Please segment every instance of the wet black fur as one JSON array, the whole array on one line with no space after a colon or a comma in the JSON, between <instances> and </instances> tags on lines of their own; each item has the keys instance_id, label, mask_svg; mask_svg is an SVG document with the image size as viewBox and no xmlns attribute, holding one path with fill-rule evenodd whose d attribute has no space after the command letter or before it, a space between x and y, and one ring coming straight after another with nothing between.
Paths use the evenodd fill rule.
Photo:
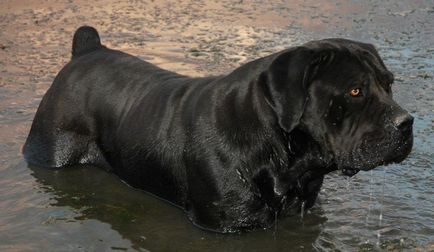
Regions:
<instances>
[{"instance_id":1,"label":"wet black fur","mask_svg":"<svg viewBox=\"0 0 434 252\"><path fill-rule=\"evenodd\" d=\"M302 204L307 210L315 202L325 174L338 169L349 175L384 164L401 161L410 152L412 144L412 118L392 100L390 86L394 77L385 67L374 47L368 44L342 39L326 39L291 48L245 64L227 75L201 78L192 78L161 69L134 56L102 46L97 31L91 27L81 27L73 37L73 58L59 73L40 104L24 149L25 158L30 164L55 168L80 164L96 165L112 171L129 184L150 192L183 208L192 222L203 228L220 232L230 232L270 227L274 222L275 215L284 216L299 212ZM349 97L349 89L360 87L364 94L360 97Z\"/></svg>"}]
</instances>

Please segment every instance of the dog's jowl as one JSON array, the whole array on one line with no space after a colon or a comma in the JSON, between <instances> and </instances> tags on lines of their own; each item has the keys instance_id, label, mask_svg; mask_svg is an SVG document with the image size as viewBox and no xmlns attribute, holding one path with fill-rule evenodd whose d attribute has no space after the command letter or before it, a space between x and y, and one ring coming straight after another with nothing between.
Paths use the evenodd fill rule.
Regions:
<instances>
[{"instance_id":1,"label":"dog's jowl","mask_svg":"<svg viewBox=\"0 0 434 252\"><path fill-rule=\"evenodd\" d=\"M393 74L388 71L373 45L342 39L328 39L310 42L249 62L226 75L200 78L192 78L161 69L136 57L102 46L97 31L91 27L80 27L74 35L71 61L60 71L40 104L24 148L24 155L29 164L53 168L85 164L102 167L113 172L126 182L167 200L183 208L191 221L201 228L221 232L231 232L271 227L274 223L275 213L282 217L299 212L302 204L306 210L314 204L326 173L337 170L350 177L360 170L369 170L381 165L402 161L411 152L413 118L392 99Z\"/></svg>"}]
</instances>

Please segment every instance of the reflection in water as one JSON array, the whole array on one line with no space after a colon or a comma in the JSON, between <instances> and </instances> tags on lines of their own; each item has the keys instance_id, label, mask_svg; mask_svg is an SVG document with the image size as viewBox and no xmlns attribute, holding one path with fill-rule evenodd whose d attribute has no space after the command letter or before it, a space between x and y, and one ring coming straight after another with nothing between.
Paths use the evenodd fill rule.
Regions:
<instances>
[{"instance_id":1,"label":"reflection in water","mask_svg":"<svg viewBox=\"0 0 434 252\"><path fill-rule=\"evenodd\" d=\"M434 145L433 96L434 62L433 57L434 25L432 0L404 1L367 1L329 0L215 1L191 0L169 1L164 0L104 1L43 1L21 0L17 1L0 1L0 251L102 251L127 249L163 251L261 251L316 250L368 251L377 250L395 251L404 250L434 251L434 201L432 196L434 180ZM339 176L332 174L326 178L317 206L301 220L299 216L279 220L276 235L270 230L238 235L222 235L204 232L192 226L181 210L127 186L113 175L92 167L79 167L55 171L26 166L19 151L25 140L38 104L59 70L70 58L70 45L73 31L82 24L94 25L101 31L102 41L109 46L134 54L168 69L195 76L225 73L245 62L309 40L330 37L343 37L370 42L376 45L386 64L395 73L394 98L415 117L415 141L412 153L402 164L389 166L384 182L384 167L370 172L360 172L348 183Z\"/></svg>"},{"instance_id":2,"label":"reflection in water","mask_svg":"<svg viewBox=\"0 0 434 252\"><path fill-rule=\"evenodd\" d=\"M311 213L306 215L303 220L297 217L279 220L279 228L277 232L273 230L259 231L241 235L225 235L207 232L198 229L191 224L180 209L151 196L144 192L130 187L123 183L114 175L94 167L83 166L54 170L36 167L29 167L40 188L52 195L51 207L72 208L76 215L71 218L60 215L53 217L50 224L55 226L57 222L74 222L90 220L96 220L108 224L125 239L131 241L133 248L138 249L142 248L158 251L165 248L169 250L189 251L193 248L198 251L275 251L290 248L310 248L321 232L321 224L327 221L318 208ZM76 236L84 235L98 237L98 234L82 234L77 230ZM103 237L106 242L110 242L110 237Z\"/></svg>"}]
</instances>

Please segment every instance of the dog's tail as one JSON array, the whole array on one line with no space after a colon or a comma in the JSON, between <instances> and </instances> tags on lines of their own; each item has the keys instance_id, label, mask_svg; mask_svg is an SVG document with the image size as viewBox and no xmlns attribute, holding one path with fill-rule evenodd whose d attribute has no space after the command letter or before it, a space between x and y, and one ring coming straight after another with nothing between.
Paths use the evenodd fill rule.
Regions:
<instances>
[{"instance_id":1,"label":"dog's tail","mask_svg":"<svg viewBox=\"0 0 434 252\"><path fill-rule=\"evenodd\" d=\"M99 49L103 47L101 44L99 35L96 29L90 26L83 26L79 28L78 28L74 35L73 39L72 48L72 58L78 57Z\"/></svg>"}]
</instances>

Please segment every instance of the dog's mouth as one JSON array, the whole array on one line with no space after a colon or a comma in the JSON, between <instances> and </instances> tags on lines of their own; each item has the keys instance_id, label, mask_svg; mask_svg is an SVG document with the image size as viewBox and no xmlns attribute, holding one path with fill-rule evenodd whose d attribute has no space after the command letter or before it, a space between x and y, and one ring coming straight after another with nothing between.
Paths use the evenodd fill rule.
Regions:
<instances>
[{"instance_id":1,"label":"dog's mouth","mask_svg":"<svg viewBox=\"0 0 434 252\"><path fill-rule=\"evenodd\" d=\"M383 146L378 146L375 149L370 146L363 146L356 151L351 153L347 156L341 154L342 159L338 160L338 165L339 169L343 175L351 177L355 175L360 171L368 171L377 167L401 162L408 156L411 151L413 143L413 136L411 132L403 138L401 137L393 137L391 141L385 142Z\"/></svg>"}]
</instances>

